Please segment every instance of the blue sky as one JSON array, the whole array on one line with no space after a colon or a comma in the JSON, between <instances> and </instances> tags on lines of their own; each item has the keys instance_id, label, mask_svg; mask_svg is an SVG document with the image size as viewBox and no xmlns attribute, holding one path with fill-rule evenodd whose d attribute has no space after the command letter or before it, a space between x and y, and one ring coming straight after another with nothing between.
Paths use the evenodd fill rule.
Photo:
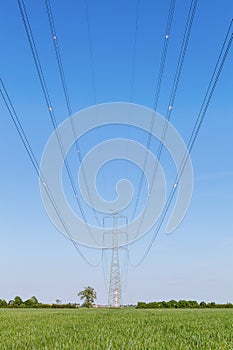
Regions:
<instances>
[{"instance_id":1,"label":"blue sky","mask_svg":"<svg viewBox=\"0 0 233 350\"><path fill-rule=\"evenodd\" d=\"M214 300L220 302L233 301L233 283L231 277L233 270L232 250L233 244L233 165L231 153L233 146L232 131L233 127L232 110L233 106L232 89L233 66L231 50L192 155L195 180L192 200L188 213L179 228L171 235L166 235L162 230L145 261L137 268L129 267L127 284L124 295L124 303L134 303L139 300L180 299ZM37 178L2 101L0 99L1 184L0 254L1 298L10 299L18 294L25 298L35 295L42 301L53 301L58 298L64 301L77 301L76 293L85 285L90 284L97 290L99 304L108 300L104 284L102 267L93 268L87 265L77 253L72 244L55 229L46 214L41 201ZM117 101L130 102L135 28L136 0L112 2L104 1L88 1L90 30L96 93L93 88L88 31L84 1L51 2L53 10L73 111L78 111L95 103L95 94L97 103ZM0 74L6 85L36 155L40 160L45 144L52 131L52 127L38 80L16 1L11 0L2 5L0 28L2 35L1 46L1 67ZM215 1L199 1L171 121L187 143L190 134L233 12L232 0ZM132 102L152 107L158 69L166 23L169 1L149 1L140 1L135 58L135 79ZM26 1L28 12L58 122L64 121L67 115L43 1ZM168 56L158 109L161 114L165 114L190 1L177 0L169 47ZM125 174L123 170L116 173L113 169L105 169L105 176L112 180L105 184L99 179L99 192L111 199L115 179ZM131 262L138 262L150 239L149 235L130 247ZM98 262L101 256L100 251L82 248L82 252L93 262ZM80 142L86 152L99 137L95 133ZM173 174L165 154L161 162L171 183ZM131 136L145 143L145 135L137 135L133 129ZM138 173L132 167L133 183L137 183ZM101 138L106 139L108 132L103 130ZM118 130L123 137L128 131ZM72 170L77 170L72 162Z\"/></svg>"}]
</instances>

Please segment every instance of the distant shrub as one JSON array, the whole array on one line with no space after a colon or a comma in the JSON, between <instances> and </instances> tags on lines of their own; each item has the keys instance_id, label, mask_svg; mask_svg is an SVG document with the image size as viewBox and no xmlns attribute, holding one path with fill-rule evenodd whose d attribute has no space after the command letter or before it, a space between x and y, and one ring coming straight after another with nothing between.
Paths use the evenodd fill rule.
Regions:
<instances>
[{"instance_id":1,"label":"distant shrub","mask_svg":"<svg viewBox=\"0 0 233 350\"><path fill-rule=\"evenodd\" d=\"M0 300L0 308L4 308L7 307L7 302L5 300L1 299Z\"/></svg>"},{"instance_id":2,"label":"distant shrub","mask_svg":"<svg viewBox=\"0 0 233 350\"><path fill-rule=\"evenodd\" d=\"M233 308L233 304L232 303L222 304L217 304L214 302L207 303L203 301L199 303L197 301L193 300L180 300L178 301L172 300L168 301L163 301L155 302L157 301L145 303L146 302L138 302L136 306L137 309L143 309L166 308L178 308L182 309L187 308Z\"/></svg>"}]
</instances>

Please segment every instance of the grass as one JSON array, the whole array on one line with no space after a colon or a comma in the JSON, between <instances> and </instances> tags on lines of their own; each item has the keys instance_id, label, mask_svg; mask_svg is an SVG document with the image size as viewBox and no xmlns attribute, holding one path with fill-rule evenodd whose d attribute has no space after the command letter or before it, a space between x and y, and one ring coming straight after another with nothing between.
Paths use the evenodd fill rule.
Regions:
<instances>
[{"instance_id":1,"label":"grass","mask_svg":"<svg viewBox=\"0 0 233 350\"><path fill-rule=\"evenodd\" d=\"M218 350L233 349L233 310L229 309L193 310L146 310L124 309L117 310L99 309L86 310L82 309L0 309L0 350L7 350L48 349L91 350L130 349L134 350L143 349L191 350L196 349Z\"/></svg>"}]
</instances>

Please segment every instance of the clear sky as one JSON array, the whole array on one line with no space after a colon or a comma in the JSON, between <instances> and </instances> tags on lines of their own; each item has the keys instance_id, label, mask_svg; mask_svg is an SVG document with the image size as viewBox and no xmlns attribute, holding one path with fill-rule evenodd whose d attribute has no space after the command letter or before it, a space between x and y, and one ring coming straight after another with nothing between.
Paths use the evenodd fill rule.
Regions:
<instances>
[{"instance_id":1,"label":"clear sky","mask_svg":"<svg viewBox=\"0 0 233 350\"><path fill-rule=\"evenodd\" d=\"M135 303L139 300L191 299L222 302L233 301L233 254L233 164L232 160L233 140L232 136L233 124L233 95L232 82L233 74L232 47L192 154L195 181L191 205L185 218L173 235L166 235L162 229L148 256L138 268L129 267L127 283L123 295L123 303ZM51 1L72 106L74 113L95 103L119 101L136 103L152 108L169 4L169 1L140 1L135 56L135 70L133 94L131 99L136 9L136 1L88 1L91 44L89 40L84 0L70 1L63 2ZM0 209L0 298L11 299L17 294L26 299L35 294L42 301L53 302L58 298L64 301L77 301L77 292L88 284L96 289L99 303L106 303L107 299L102 267L91 268L78 254L70 241L64 238L51 223L43 207L37 177L28 158L2 100L0 98L0 148L1 156ZM42 93L16 1L10 0L1 5L0 25L1 39L0 72L36 155L40 159L45 145L52 131L52 126ZM226 32L233 14L232 0L213 1L199 1L171 121L187 143L209 81ZM25 1L58 123L67 117L44 1ZM163 115L166 111L190 1L177 0L169 46L168 56L158 110ZM106 167L104 174L110 181L97 180L98 191L107 199L114 198L114 182L125 175L125 164L122 160L121 166ZM138 263L150 240L150 234L129 247L131 263ZM98 141L98 136L95 132L80 141L85 154ZM83 253L93 264L101 259L101 251L82 248ZM173 175L165 153L161 160L170 183ZM132 130L132 138L145 143L147 137ZM132 183L137 184L140 172L128 164L133 175ZM101 130L101 140L105 140L109 134L114 135L114 130ZM122 137L127 136L127 130L119 128L116 133ZM77 171L74 163L71 156L72 170ZM126 261L122 260L125 275ZM93 84L92 69L94 73L95 90ZM90 44L92 49L92 61L90 57Z\"/></svg>"}]
</instances>

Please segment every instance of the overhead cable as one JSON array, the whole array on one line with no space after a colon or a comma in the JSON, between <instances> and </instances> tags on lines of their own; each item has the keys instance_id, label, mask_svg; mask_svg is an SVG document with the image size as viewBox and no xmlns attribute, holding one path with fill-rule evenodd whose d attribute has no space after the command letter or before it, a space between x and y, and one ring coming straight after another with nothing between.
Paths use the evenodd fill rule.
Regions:
<instances>
[{"instance_id":1,"label":"overhead cable","mask_svg":"<svg viewBox=\"0 0 233 350\"><path fill-rule=\"evenodd\" d=\"M96 242L96 240L91 231L86 218L85 213L82 207L77 190L75 185L70 167L67 159L65 153L60 133L58 129L58 125L53 108L47 86L44 74L42 68L38 52L34 38L31 27L24 0L17 0L19 7L21 16L26 34L30 47L35 65L37 73L40 83L44 97L52 123L56 136L63 159L68 176L75 199L80 211L88 231L93 240Z\"/></svg>"},{"instance_id":2,"label":"overhead cable","mask_svg":"<svg viewBox=\"0 0 233 350\"><path fill-rule=\"evenodd\" d=\"M79 164L81 164L83 159L82 155L82 151L79 144L76 133L73 120L71 116L72 116L73 112L71 105L69 93L68 89L64 70L61 56L58 36L56 30L54 18L50 0L45 0L46 10L49 22L50 30L54 48L58 67L61 82L64 96L65 97L66 105L71 126L77 153L79 160ZM87 177L85 175L85 169L83 164L82 169L84 176L83 176L85 184L94 216L100 226L100 222L95 209L92 199L87 181Z\"/></svg>"},{"instance_id":3,"label":"overhead cable","mask_svg":"<svg viewBox=\"0 0 233 350\"><path fill-rule=\"evenodd\" d=\"M175 10L176 0L171 0L170 3L167 19L165 32L164 36L163 47L160 60L159 70L154 97L153 106L153 108L156 112L158 104L160 95L163 76L166 62L169 43L174 13ZM134 217L136 213L142 188L143 180L144 175L143 174L144 171L147 163L148 154L146 154L143 164L143 171L140 177L140 179L135 204L131 218L133 220ZM154 124L154 118L151 118L150 130L148 134L146 147L150 150L151 140L151 136L152 138L151 132L153 128Z\"/></svg>"},{"instance_id":4,"label":"overhead cable","mask_svg":"<svg viewBox=\"0 0 233 350\"><path fill-rule=\"evenodd\" d=\"M44 187L47 195L53 207L60 222L63 227L66 234L68 239L69 238L77 251L86 263L87 262L90 266L95 267L100 264L93 264L88 261L80 250L77 243L72 238L67 225L54 199L46 180L40 170L40 167L28 138L16 111L11 100L4 83L0 77L0 93L7 109L11 119L16 129L22 143L28 155L34 169L36 173Z\"/></svg>"},{"instance_id":5,"label":"overhead cable","mask_svg":"<svg viewBox=\"0 0 233 350\"><path fill-rule=\"evenodd\" d=\"M233 38L233 33L230 33L232 26L232 20L226 34L218 57L209 83L202 103L194 126L188 144L188 155L192 152L194 145L196 141L207 112L210 103L216 88L218 82L222 72L225 62L232 44ZM151 240L143 256L137 264L130 264L135 267L139 266L144 260L148 254L153 245L155 240L159 233L163 224L175 194L178 187L179 182L185 168L187 161L188 157L187 153L185 153L180 168L176 177L173 183L173 185L167 200L162 214L160 218L157 226L154 232Z\"/></svg>"}]
</instances>

